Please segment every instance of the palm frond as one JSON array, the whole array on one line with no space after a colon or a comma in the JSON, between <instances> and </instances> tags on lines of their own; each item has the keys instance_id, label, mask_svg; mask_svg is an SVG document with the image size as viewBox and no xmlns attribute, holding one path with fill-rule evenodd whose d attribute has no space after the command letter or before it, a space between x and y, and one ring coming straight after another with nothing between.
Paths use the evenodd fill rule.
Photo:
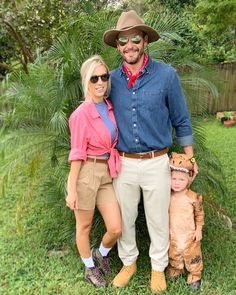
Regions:
<instances>
[{"instance_id":1,"label":"palm frond","mask_svg":"<svg viewBox=\"0 0 236 295\"><path fill-rule=\"evenodd\" d=\"M102 38L104 31L114 27L120 12L105 11L101 10L93 14L79 13L76 21L68 20L68 25L64 29L65 33L57 37L52 46L47 53L38 56L35 63L30 65L28 74L17 72L10 75L4 99L9 107L3 114L3 127L1 133L0 153L3 158L3 169L1 173L1 181L6 185L9 181L13 172L19 172L27 166L27 177L35 180L34 188L37 193L37 204L46 210L41 214L50 214L53 218L50 224L45 225L43 233L45 241L51 241L55 236L60 240L74 241L74 219L72 213L66 208L64 199L66 192L66 181L69 168L67 160L69 148L69 131L67 125L67 119L69 115L83 99L80 78L79 69L86 58L96 53L101 54L111 69L116 67L121 63L121 58L117 51L103 44ZM157 29L161 36L161 40L150 44L148 49L151 56L174 65L179 71L190 109L194 112L196 105L203 112L207 110L209 92L213 97L217 97L217 90L213 83L204 76L205 69L191 60L191 53L185 44L181 34L185 25L178 16L161 11L157 13L149 10L144 16L146 23ZM194 184L198 191L208 194L213 192L217 195L223 195L226 191L224 186L221 167L215 156L206 149L204 130L193 120L196 152L201 171ZM20 219L22 207L26 199L22 198L18 208ZM94 223L99 227L101 221L97 216ZM32 197L30 189L27 196ZM198 91L203 93L199 98Z\"/></svg>"},{"instance_id":2,"label":"palm frond","mask_svg":"<svg viewBox=\"0 0 236 295\"><path fill-rule=\"evenodd\" d=\"M50 123L53 131L59 132L59 134L66 134L68 130L68 121L65 113L61 110L57 111L56 111L51 118Z\"/></svg>"},{"instance_id":3,"label":"palm frond","mask_svg":"<svg viewBox=\"0 0 236 295\"><path fill-rule=\"evenodd\" d=\"M204 203L214 211L217 212L218 215L221 220L223 220L227 227L232 231L233 225L232 221L225 209L216 202L212 196L207 196L205 197L204 198Z\"/></svg>"},{"instance_id":4,"label":"palm frond","mask_svg":"<svg viewBox=\"0 0 236 295\"><path fill-rule=\"evenodd\" d=\"M162 39L166 39L171 40L180 41L184 42L185 41L181 38L180 33L184 30L185 26L179 16L170 12L166 10L166 11L162 10L157 12L151 11L147 12L144 16L144 18L147 24L156 29L160 35Z\"/></svg>"}]
</instances>

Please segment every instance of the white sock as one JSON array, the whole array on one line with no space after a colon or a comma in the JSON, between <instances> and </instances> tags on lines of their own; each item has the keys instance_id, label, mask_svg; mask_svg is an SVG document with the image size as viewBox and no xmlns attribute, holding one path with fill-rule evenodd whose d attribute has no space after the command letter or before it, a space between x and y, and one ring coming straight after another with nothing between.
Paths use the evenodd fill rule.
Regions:
<instances>
[{"instance_id":1,"label":"white sock","mask_svg":"<svg viewBox=\"0 0 236 295\"><path fill-rule=\"evenodd\" d=\"M107 256L109 252L112 248L105 248L102 244L101 242L99 249L99 251L103 257Z\"/></svg>"},{"instance_id":2,"label":"white sock","mask_svg":"<svg viewBox=\"0 0 236 295\"><path fill-rule=\"evenodd\" d=\"M92 258L92 256L91 256L87 258L85 258L81 257L82 260L86 267L90 268L95 267L94 262Z\"/></svg>"}]
</instances>

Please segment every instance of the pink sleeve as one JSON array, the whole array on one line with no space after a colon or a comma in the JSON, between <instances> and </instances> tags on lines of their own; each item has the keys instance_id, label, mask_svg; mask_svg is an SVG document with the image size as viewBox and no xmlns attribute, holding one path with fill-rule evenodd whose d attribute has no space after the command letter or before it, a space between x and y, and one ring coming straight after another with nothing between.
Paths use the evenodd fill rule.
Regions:
<instances>
[{"instance_id":1,"label":"pink sleeve","mask_svg":"<svg viewBox=\"0 0 236 295\"><path fill-rule=\"evenodd\" d=\"M86 124L86 118L84 118L83 114L79 113L75 111L70 117L69 120L69 125L71 137L71 149L70 151L68 161L84 160L84 162L87 158L87 152L86 154L87 146L87 138L88 134Z\"/></svg>"}]
</instances>

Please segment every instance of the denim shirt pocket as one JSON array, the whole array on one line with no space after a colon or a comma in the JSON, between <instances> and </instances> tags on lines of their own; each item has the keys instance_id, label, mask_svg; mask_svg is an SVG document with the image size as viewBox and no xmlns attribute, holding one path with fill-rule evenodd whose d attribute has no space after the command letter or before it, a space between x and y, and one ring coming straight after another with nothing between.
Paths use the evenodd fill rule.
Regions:
<instances>
[{"instance_id":1,"label":"denim shirt pocket","mask_svg":"<svg viewBox=\"0 0 236 295\"><path fill-rule=\"evenodd\" d=\"M161 108L165 102L165 91L164 89L160 89L156 90L154 89L152 90L143 90L142 95L144 99L143 100L143 106L145 110L151 111L155 111L159 110L159 112Z\"/></svg>"}]
</instances>

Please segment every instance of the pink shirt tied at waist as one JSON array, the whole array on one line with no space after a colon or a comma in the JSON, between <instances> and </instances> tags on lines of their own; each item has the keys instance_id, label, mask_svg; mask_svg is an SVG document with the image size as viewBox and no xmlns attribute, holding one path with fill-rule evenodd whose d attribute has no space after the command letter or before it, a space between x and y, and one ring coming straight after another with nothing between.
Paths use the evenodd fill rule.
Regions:
<instances>
[{"instance_id":1,"label":"pink shirt tied at waist","mask_svg":"<svg viewBox=\"0 0 236 295\"><path fill-rule=\"evenodd\" d=\"M80 160L86 161L88 155L97 156L107 153L111 154L108 160L108 164L111 177L116 178L121 168L120 157L118 151L114 148L117 142L118 136L118 131L114 116L113 109L111 102L107 100L105 100L108 106L108 113L110 118L115 125L117 132L116 137L113 143L111 141L111 135L109 130L101 118L93 101L84 101L71 115L69 119L69 125L71 136L71 150L69 156L69 161L73 161Z\"/></svg>"}]
</instances>

